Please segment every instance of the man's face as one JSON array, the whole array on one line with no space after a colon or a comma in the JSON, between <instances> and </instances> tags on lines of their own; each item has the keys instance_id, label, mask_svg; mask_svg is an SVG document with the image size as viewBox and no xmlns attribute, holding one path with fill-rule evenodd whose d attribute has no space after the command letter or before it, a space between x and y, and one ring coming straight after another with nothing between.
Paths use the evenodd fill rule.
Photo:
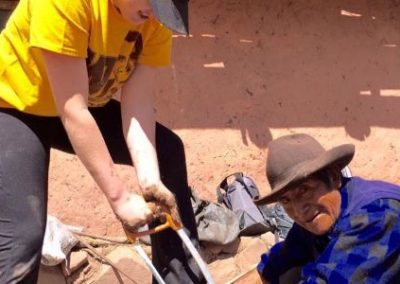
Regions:
<instances>
[{"instance_id":1,"label":"man's face","mask_svg":"<svg viewBox=\"0 0 400 284\"><path fill-rule=\"evenodd\" d=\"M153 11L149 0L112 0L113 4L118 10L123 17L128 21L132 23L137 25L141 24L147 20L154 18Z\"/></svg>"},{"instance_id":2,"label":"man's face","mask_svg":"<svg viewBox=\"0 0 400 284\"><path fill-rule=\"evenodd\" d=\"M287 213L294 221L305 229L317 235L322 235L328 232L331 227L335 224L340 214L341 202L341 198L338 186L332 185L331 188L322 181L316 178L310 178L297 185L292 187L284 194L280 197L279 201Z\"/></svg>"}]
</instances>

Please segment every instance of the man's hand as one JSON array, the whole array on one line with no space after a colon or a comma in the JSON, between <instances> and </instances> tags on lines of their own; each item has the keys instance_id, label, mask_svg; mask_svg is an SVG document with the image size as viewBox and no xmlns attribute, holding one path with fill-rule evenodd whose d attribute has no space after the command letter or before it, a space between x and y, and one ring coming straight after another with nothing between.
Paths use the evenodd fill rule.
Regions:
<instances>
[{"instance_id":1,"label":"man's hand","mask_svg":"<svg viewBox=\"0 0 400 284\"><path fill-rule=\"evenodd\" d=\"M177 206L175 198L173 194L166 188L164 184L160 182L157 186L150 186L141 190L144 198L148 202L153 201L158 205L162 207L162 209L166 211L171 214L172 218L177 222L182 223L179 215Z\"/></svg>"},{"instance_id":2,"label":"man's hand","mask_svg":"<svg viewBox=\"0 0 400 284\"><path fill-rule=\"evenodd\" d=\"M116 216L126 228L135 231L140 227L151 222L153 219L153 213L142 196L133 193L129 193L112 203L112 207Z\"/></svg>"}]
</instances>

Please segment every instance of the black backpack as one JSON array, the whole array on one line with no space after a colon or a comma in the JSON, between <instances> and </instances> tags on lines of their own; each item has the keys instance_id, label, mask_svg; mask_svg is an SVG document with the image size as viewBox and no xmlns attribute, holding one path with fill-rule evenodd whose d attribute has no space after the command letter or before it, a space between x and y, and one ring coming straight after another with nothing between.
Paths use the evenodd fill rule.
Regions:
<instances>
[{"instance_id":1,"label":"black backpack","mask_svg":"<svg viewBox=\"0 0 400 284\"><path fill-rule=\"evenodd\" d=\"M271 209L263 205L257 206L253 201L259 197L259 191L256 185L252 179L241 172L232 174L223 179L217 189L218 202L224 204L236 214L239 220L240 235L249 236L262 234L269 231L276 232L278 225L275 218L272 217L273 213ZM229 183L228 179L234 179Z\"/></svg>"}]
</instances>

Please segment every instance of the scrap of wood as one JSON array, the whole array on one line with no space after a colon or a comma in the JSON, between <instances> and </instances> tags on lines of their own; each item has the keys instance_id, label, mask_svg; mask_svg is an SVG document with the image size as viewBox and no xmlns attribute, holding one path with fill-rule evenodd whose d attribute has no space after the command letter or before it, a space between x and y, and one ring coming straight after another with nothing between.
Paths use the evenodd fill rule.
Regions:
<instances>
[{"instance_id":1,"label":"scrap of wood","mask_svg":"<svg viewBox=\"0 0 400 284\"><path fill-rule=\"evenodd\" d=\"M256 284L262 284L262 281L258 273L257 268L256 270L257 265L254 265L252 268L240 274L226 283L227 284L245 284L249 283Z\"/></svg>"}]
</instances>

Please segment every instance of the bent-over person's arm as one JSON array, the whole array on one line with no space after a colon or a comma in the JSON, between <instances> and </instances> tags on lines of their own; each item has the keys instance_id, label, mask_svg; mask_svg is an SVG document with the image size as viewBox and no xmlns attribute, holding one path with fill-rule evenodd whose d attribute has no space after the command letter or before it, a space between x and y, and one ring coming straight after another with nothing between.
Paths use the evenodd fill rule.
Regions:
<instances>
[{"instance_id":1,"label":"bent-over person's arm","mask_svg":"<svg viewBox=\"0 0 400 284\"><path fill-rule=\"evenodd\" d=\"M88 77L85 60L84 58L63 55L44 50L41 50L44 60L54 99L63 124L76 154L104 193L116 215L125 223L135 227L144 224L152 218L151 212L144 201L140 196L130 193L121 180L118 175L114 164L101 133L95 121L88 108Z\"/></svg>"},{"instance_id":2,"label":"bent-over person's arm","mask_svg":"<svg viewBox=\"0 0 400 284\"><path fill-rule=\"evenodd\" d=\"M155 201L169 209L176 219L179 219L175 199L173 195L165 186L161 181L155 143L155 129L156 123L154 105L154 87L157 83L157 73L165 69L138 64L128 81L124 85L121 96L121 112L125 139L135 167L139 185L146 200L151 201Z\"/></svg>"}]
</instances>

